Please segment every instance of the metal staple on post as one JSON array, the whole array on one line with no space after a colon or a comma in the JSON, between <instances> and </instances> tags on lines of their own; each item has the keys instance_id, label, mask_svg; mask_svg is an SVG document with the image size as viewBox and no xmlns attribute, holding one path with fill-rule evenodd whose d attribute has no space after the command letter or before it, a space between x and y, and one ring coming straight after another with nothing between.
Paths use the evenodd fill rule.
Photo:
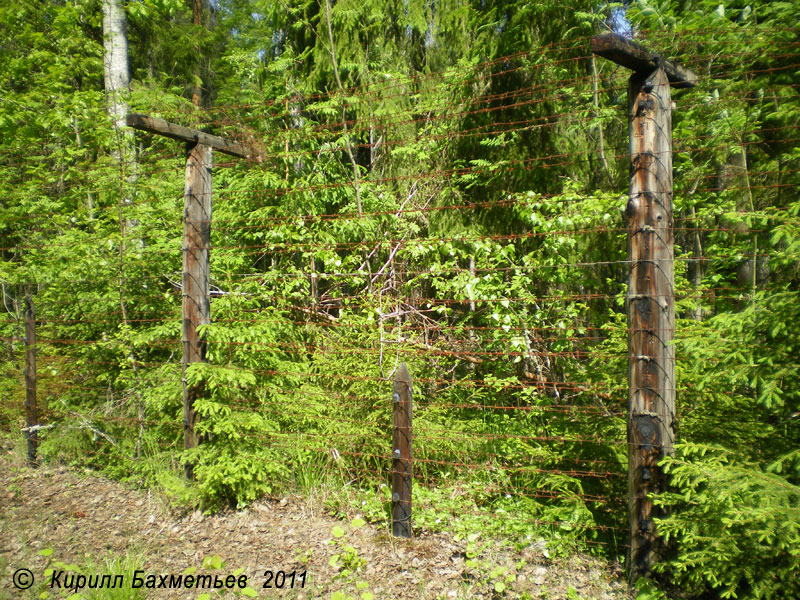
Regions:
<instances>
[{"instance_id":1,"label":"metal staple on post","mask_svg":"<svg viewBox=\"0 0 800 600\"><path fill-rule=\"evenodd\" d=\"M412 507L412 378L405 363L399 363L393 386L392 486L392 532L395 537L411 538L413 534L411 522Z\"/></svg>"}]
</instances>

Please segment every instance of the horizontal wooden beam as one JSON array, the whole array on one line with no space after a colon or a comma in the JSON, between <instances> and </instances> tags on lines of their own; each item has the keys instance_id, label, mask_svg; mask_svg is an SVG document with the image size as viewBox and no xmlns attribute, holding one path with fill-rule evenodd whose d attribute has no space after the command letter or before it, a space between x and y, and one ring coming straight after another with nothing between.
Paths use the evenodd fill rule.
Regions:
<instances>
[{"instance_id":1,"label":"horizontal wooden beam","mask_svg":"<svg viewBox=\"0 0 800 600\"><path fill-rule=\"evenodd\" d=\"M248 159L256 154L252 149L217 136L171 123L164 120L135 113L127 115L126 122L129 127L190 143L198 143L206 145L227 154Z\"/></svg>"},{"instance_id":2,"label":"horizontal wooden beam","mask_svg":"<svg viewBox=\"0 0 800 600\"><path fill-rule=\"evenodd\" d=\"M691 71L673 62L666 59L660 54L652 52L640 45L615 34L610 33L596 36L591 39L591 49L593 53L608 59L622 66L637 72L650 72L662 64L672 87L693 87L697 85L698 76Z\"/></svg>"}]
</instances>

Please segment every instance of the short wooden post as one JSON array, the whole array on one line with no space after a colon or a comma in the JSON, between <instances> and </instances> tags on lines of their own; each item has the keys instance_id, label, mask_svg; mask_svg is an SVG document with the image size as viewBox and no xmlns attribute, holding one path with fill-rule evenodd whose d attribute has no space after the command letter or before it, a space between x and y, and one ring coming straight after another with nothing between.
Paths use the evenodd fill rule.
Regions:
<instances>
[{"instance_id":1,"label":"short wooden post","mask_svg":"<svg viewBox=\"0 0 800 600\"><path fill-rule=\"evenodd\" d=\"M673 453L675 405L675 356L673 344L675 321L673 260L672 155L671 102L670 86L692 87L698 79L694 73L637 44L611 34L592 38L593 52L634 70L629 82L628 98L631 175L627 208L630 269L627 300L629 360L628 444L628 483L629 545L627 563L630 581L652 574L653 566L665 555L666 545L658 533L653 519L664 515L652 503L651 496L667 490L668 478L658 464L662 458Z\"/></svg>"},{"instance_id":2,"label":"short wooden post","mask_svg":"<svg viewBox=\"0 0 800 600\"><path fill-rule=\"evenodd\" d=\"M39 424L38 419L37 394L36 338L35 321L35 311L33 301L30 296L26 296L24 300L25 351L25 373L26 395L25 406L26 420L27 456L28 464L34 468L37 464L38 433L36 428Z\"/></svg>"},{"instance_id":3,"label":"short wooden post","mask_svg":"<svg viewBox=\"0 0 800 600\"><path fill-rule=\"evenodd\" d=\"M393 410L392 474L392 530L394 537L412 538L411 516L412 512L412 378L405 363L400 363L394 380L392 400Z\"/></svg>"},{"instance_id":4,"label":"short wooden post","mask_svg":"<svg viewBox=\"0 0 800 600\"><path fill-rule=\"evenodd\" d=\"M194 363L206 362L206 342L198 333L197 328L210 322L209 269L212 204L212 148L200 142L190 146L187 154L185 188L183 254L182 293L183 322L182 329L183 357L182 363L183 375L183 403L184 449L196 448L199 439L196 433L197 413L194 406L196 399L202 395L202 385L190 385L187 379L187 368ZM194 464L186 463L186 478L193 479Z\"/></svg>"}]
</instances>

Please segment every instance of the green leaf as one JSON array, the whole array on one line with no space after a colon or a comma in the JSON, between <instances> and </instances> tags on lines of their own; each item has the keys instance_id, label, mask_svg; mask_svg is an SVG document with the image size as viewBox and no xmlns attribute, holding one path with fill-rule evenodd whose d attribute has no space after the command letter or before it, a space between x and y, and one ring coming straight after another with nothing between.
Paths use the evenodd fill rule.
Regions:
<instances>
[{"instance_id":1,"label":"green leaf","mask_svg":"<svg viewBox=\"0 0 800 600\"><path fill-rule=\"evenodd\" d=\"M215 556L205 558L203 562L203 567L207 569L213 570L217 570L222 568L224 563L219 555L213 555Z\"/></svg>"}]
</instances>

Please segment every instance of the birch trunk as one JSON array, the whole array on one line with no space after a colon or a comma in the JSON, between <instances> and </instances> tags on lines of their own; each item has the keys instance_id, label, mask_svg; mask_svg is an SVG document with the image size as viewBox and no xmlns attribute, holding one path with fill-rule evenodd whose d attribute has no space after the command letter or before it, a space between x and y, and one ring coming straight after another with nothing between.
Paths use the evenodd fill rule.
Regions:
<instances>
[{"instance_id":1,"label":"birch trunk","mask_svg":"<svg viewBox=\"0 0 800 600\"><path fill-rule=\"evenodd\" d=\"M129 111L129 107L126 100L130 85L126 15L121 0L103 0L104 66L104 79L107 103L107 110L117 132L122 132L125 127L125 119Z\"/></svg>"},{"instance_id":2,"label":"birch trunk","mask_svg":"<svg viewBox=\"0 0 800 600\"><path fill-rule=\"evenodd\" d=\"M128 320L125 293L124 257L126 249L125 239L127 234L138 225L137 221L128 218L123 215L125 206L132 204L131 186L136 180L136 175L133 131L126 126L126 118L129 112L127 97L130 87L129 59L128 55L127 22L122 0L103 0L104 72L107 112L113 124L116 144L112 153L119 163L120 173L119 183L120 201L118 207L121 238L119 249L119 299L123 322L127 332ZM137 416L139 423L139 433L135 451L136 459L140 458L144 429L144 402L140 391L138 371L138 359L133 349L129 346L128 357L133 369L137 402ZM144 246L143 240L139 240L139 249Z\"/></svg>"}]
</instances>

